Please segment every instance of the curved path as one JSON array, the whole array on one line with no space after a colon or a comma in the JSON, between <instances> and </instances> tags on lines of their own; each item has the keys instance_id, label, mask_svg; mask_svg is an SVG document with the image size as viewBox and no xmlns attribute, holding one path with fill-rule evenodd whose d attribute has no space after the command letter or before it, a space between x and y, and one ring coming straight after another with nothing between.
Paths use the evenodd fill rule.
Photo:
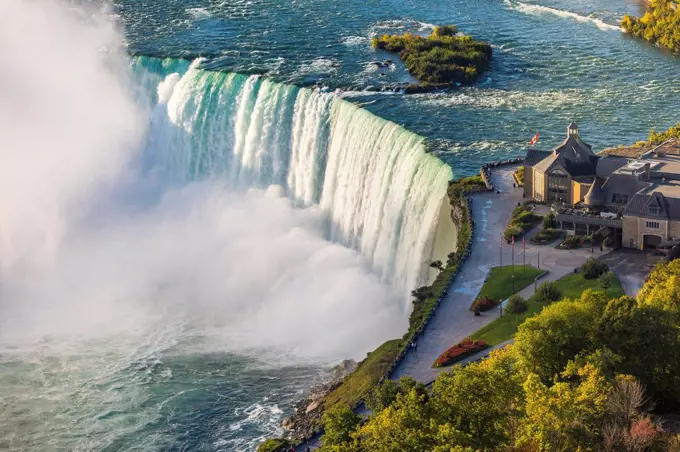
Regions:
<instances>
[{"instance_id":1,"label":"curved path","mask_svg":"<svg viewBox=\"0 0 680 452\"><path fill-rule=\"evenodd\" d=\"M435 359L447 348L472 334L499 316L498 310L491 310L476 318L469 308L481 288L490 269L500 264L502 248L502 265L511 264L512 248L505 242L501 249L501 237L513 210L522 199L522 190L512 186L512 174L516 166L492 167L491 176L500 194L484 192L472 195L472 217L475 222L475 236L471 253L444 300L422 335L418 338L416 350L411 349L391 376L394 380L406 374L425 384L433 381L440 372L449 368L435 369L431 367ZM586 250L556 250L553 245L536 246L526 243L526 263L535 266L540 259L540 268L550 271L541 281L558 279L571 272L589 257L605 254L596 249L594 255ZM520 241L515 248L515 264L523 264L522 245ZM519 292L525 299L533 294L534 289L532 285Z\"/></svg>"}]
</instances>

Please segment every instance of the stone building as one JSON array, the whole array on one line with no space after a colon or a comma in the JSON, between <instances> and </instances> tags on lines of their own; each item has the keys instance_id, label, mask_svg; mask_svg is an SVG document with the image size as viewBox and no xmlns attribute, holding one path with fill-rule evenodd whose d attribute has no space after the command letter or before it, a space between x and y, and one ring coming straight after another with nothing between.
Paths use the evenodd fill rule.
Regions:
<instances>
[{"instance_id":1,"label":"stone building","mask_svg":"<svg viewBox=\"0 0 680 452\"><path fill-rule=\"evenodd\" d=\"M529 149L525 158L524 197L554 205L559 226L572 234L587 235L595 233L613 234L624 247L646 249L655 248L676 240L680 239L680 144L675 140L671 140L635 158L614 155L600 156L593 153L591 146L581 139L577 125L573 123L568 126L566 139L551 151Z\"/></svg>"}]
</instances>

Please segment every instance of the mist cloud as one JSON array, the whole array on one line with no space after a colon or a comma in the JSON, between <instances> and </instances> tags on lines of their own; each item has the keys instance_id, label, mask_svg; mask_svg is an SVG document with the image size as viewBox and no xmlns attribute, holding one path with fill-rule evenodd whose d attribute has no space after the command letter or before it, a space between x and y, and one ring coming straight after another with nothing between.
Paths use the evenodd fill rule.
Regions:
<instances>
[{"instance_id":1,"label":"mist cloud","mask_svg":"<svg viewBox=\"0 0 680 452\"><path fill-rule=\"evenodd\" d=\"M350 357L359 358L382 341L400 335L406 323L400 299L370 271L368 262L355 252L323 240L325 216L318 208L296 209L274 189L244 193L228 192L218 180L172 185L141 171L138 166L150 115L134 101L124 59L119 52L120 36L111 24L63 8L55 2L40 0L0 2L0 100L0 253L2 293L0 297L0 350L16 345L30 350L31 344L50 344L40 353L64 353L93 338L110 338L109 346L133 347L129 338L161 337L155 346L159 351L191 337L197 352L227 351L248 354L264 349L301 357L328 360Z\"/></svg>"}]
</instances>

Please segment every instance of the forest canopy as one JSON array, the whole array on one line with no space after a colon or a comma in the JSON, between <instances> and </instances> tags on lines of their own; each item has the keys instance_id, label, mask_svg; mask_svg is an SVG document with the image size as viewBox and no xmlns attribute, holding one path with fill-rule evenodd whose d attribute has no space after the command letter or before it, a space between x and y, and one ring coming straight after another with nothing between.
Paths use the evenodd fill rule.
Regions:
<instances>
[{"instance_id":1,"label":"forest canopy","mask_svg":"<svg viewBox=\"0 0 680 452\"><path fill-rule=\"evenodd\" d=\"M626 32L630 33L639 38L644 39L676 52L680 52L680 11L676 2L672 0L652 0L650 9L646 12L642 18L636 18L629 15L624 16L621 25Z\"/></svg>"},{"instance_id":2,"label":"forest canopy","mask_svg":"<svg viewBox=\"0 0 680 452\"><path fill-rule=\"evenodd\" d=\"M489 359L463 367L457 366L439 376L430 390L406 377L397 382L389 381L374 391L367 404L374 413L363 422L346 408L327 413L322 451L438 451L504 450L509 451L680 450L680 437L663 431L661 414L680 409L680 287L680 261L658 265L637 298L625 297L609 299L604 292L588 290L575 300L566 299L546 306L541 312L520 325L514 344L492 354Z\"/></svg>"}]
</instances>

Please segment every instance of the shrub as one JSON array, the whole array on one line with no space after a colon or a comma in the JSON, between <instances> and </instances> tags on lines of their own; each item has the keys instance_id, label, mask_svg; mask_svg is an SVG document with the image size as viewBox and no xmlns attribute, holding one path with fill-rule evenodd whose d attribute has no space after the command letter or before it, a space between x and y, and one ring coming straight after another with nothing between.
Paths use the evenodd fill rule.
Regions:
<instances>
[{"instance_id":1,"label":"shrub","mask_svg":"<svg viewBox=\"0 0 680 452\"><path fill-rule=\"evenodd\" d=\"M527 311L528 307L526 300L517 293L509 298L506 307L506 312L513 314L520 314Z\"/></svg>"},{"instance_id":2,"label":"shrub","mask_svg":"<svg viewBox=\"0 0 680 452\"><path fill-rule=\"evenodd\" d=\"M549 212L544 218L543 223L543 228L546 230L554 229L557 227L557 223L555 214L553 212Z\"/></svg>"},{"instance_id":3,"label":"shrub","mask_svg":"<svg viewBox=\"0 0 680 452\"><path fill-rule=\"evenodd\" d=\"M555 283L553 282L543 282L538 288L536 292L536 297L538 301L545 302L550 302L559 300L560 296L560 293Z\"/></svg>"},{"instance_id":4,"label":"shrub","mask_svg":"<svg viewBox=\"0 0 680 452\"><path fill-rule=\"evenodd\" d=\"M582 236L575 235L573 236L567 236L559 246L560 249L573 249L577 248L581 245L583 238Z\"/></svg>"},{"instance_id":5,"label":"shrub","mask_svg":"<svg viewBox=\"0 0 680 452\"><path fill-rule=\"evenodd\" d=\"M611 287L616 277L615 277L614 273L610 271L607 271L604 273L599 277L600 281L600 286L605 290Z\"/></svg>"},{"instance_id":6,"label":"shrub","mask_svg":"<svg viewBox=\"0 0 680 452\"><path fill-rule=\"evenodd\" d=\"M607 264L592 257L587 259L585 263L580 267L580 271L582 272L585 279L595 279L606 273L609 269Z\"/></svg>"},{"instance_id":7,"label":"shrub","mask_svg":"<svg viewBox=\"0 0 680 452\"><path fill-rule=\"evenodd\" d=\"M452 364L466 356L479 351L483 350L489 346L484 340L473 340L467 339L449 348L435 360L433 367L443 367Z\"/></svg>"},{"instance_id":8,"label":"shrub","mask_svg":"<svg viewBox=\"0 0 680 452\"><path fill-rule=\"evenodd\" d=\"M561 231L554 229L543 229L540 231L531 238L531 242L535 244L544 245L549 243L555 240L561 235Z\"/></svg>"},{"instance_id":9,"label":"shrub","mask_svg":"<svg viewBox=\"0 0 680 452\"><path fill-rule=\"evenodd\" d=\"M491 309L496 306L495 302L491 299L487 297L480 297L475 300L472 305L471 310L477 312L483 312Z\"/></svg>"},{"instance_id":10,"label":"shrub","mask_svg":"<svg viewBox=\"0 0 680 452\"><path fill-rule=\"evenodd\" d=\"M522 228L511 224L506 228L504 232L504 236L505 240L510 240L514 237L517 238L521 236L523 232Z\"/></svg>"}]
</instances>

